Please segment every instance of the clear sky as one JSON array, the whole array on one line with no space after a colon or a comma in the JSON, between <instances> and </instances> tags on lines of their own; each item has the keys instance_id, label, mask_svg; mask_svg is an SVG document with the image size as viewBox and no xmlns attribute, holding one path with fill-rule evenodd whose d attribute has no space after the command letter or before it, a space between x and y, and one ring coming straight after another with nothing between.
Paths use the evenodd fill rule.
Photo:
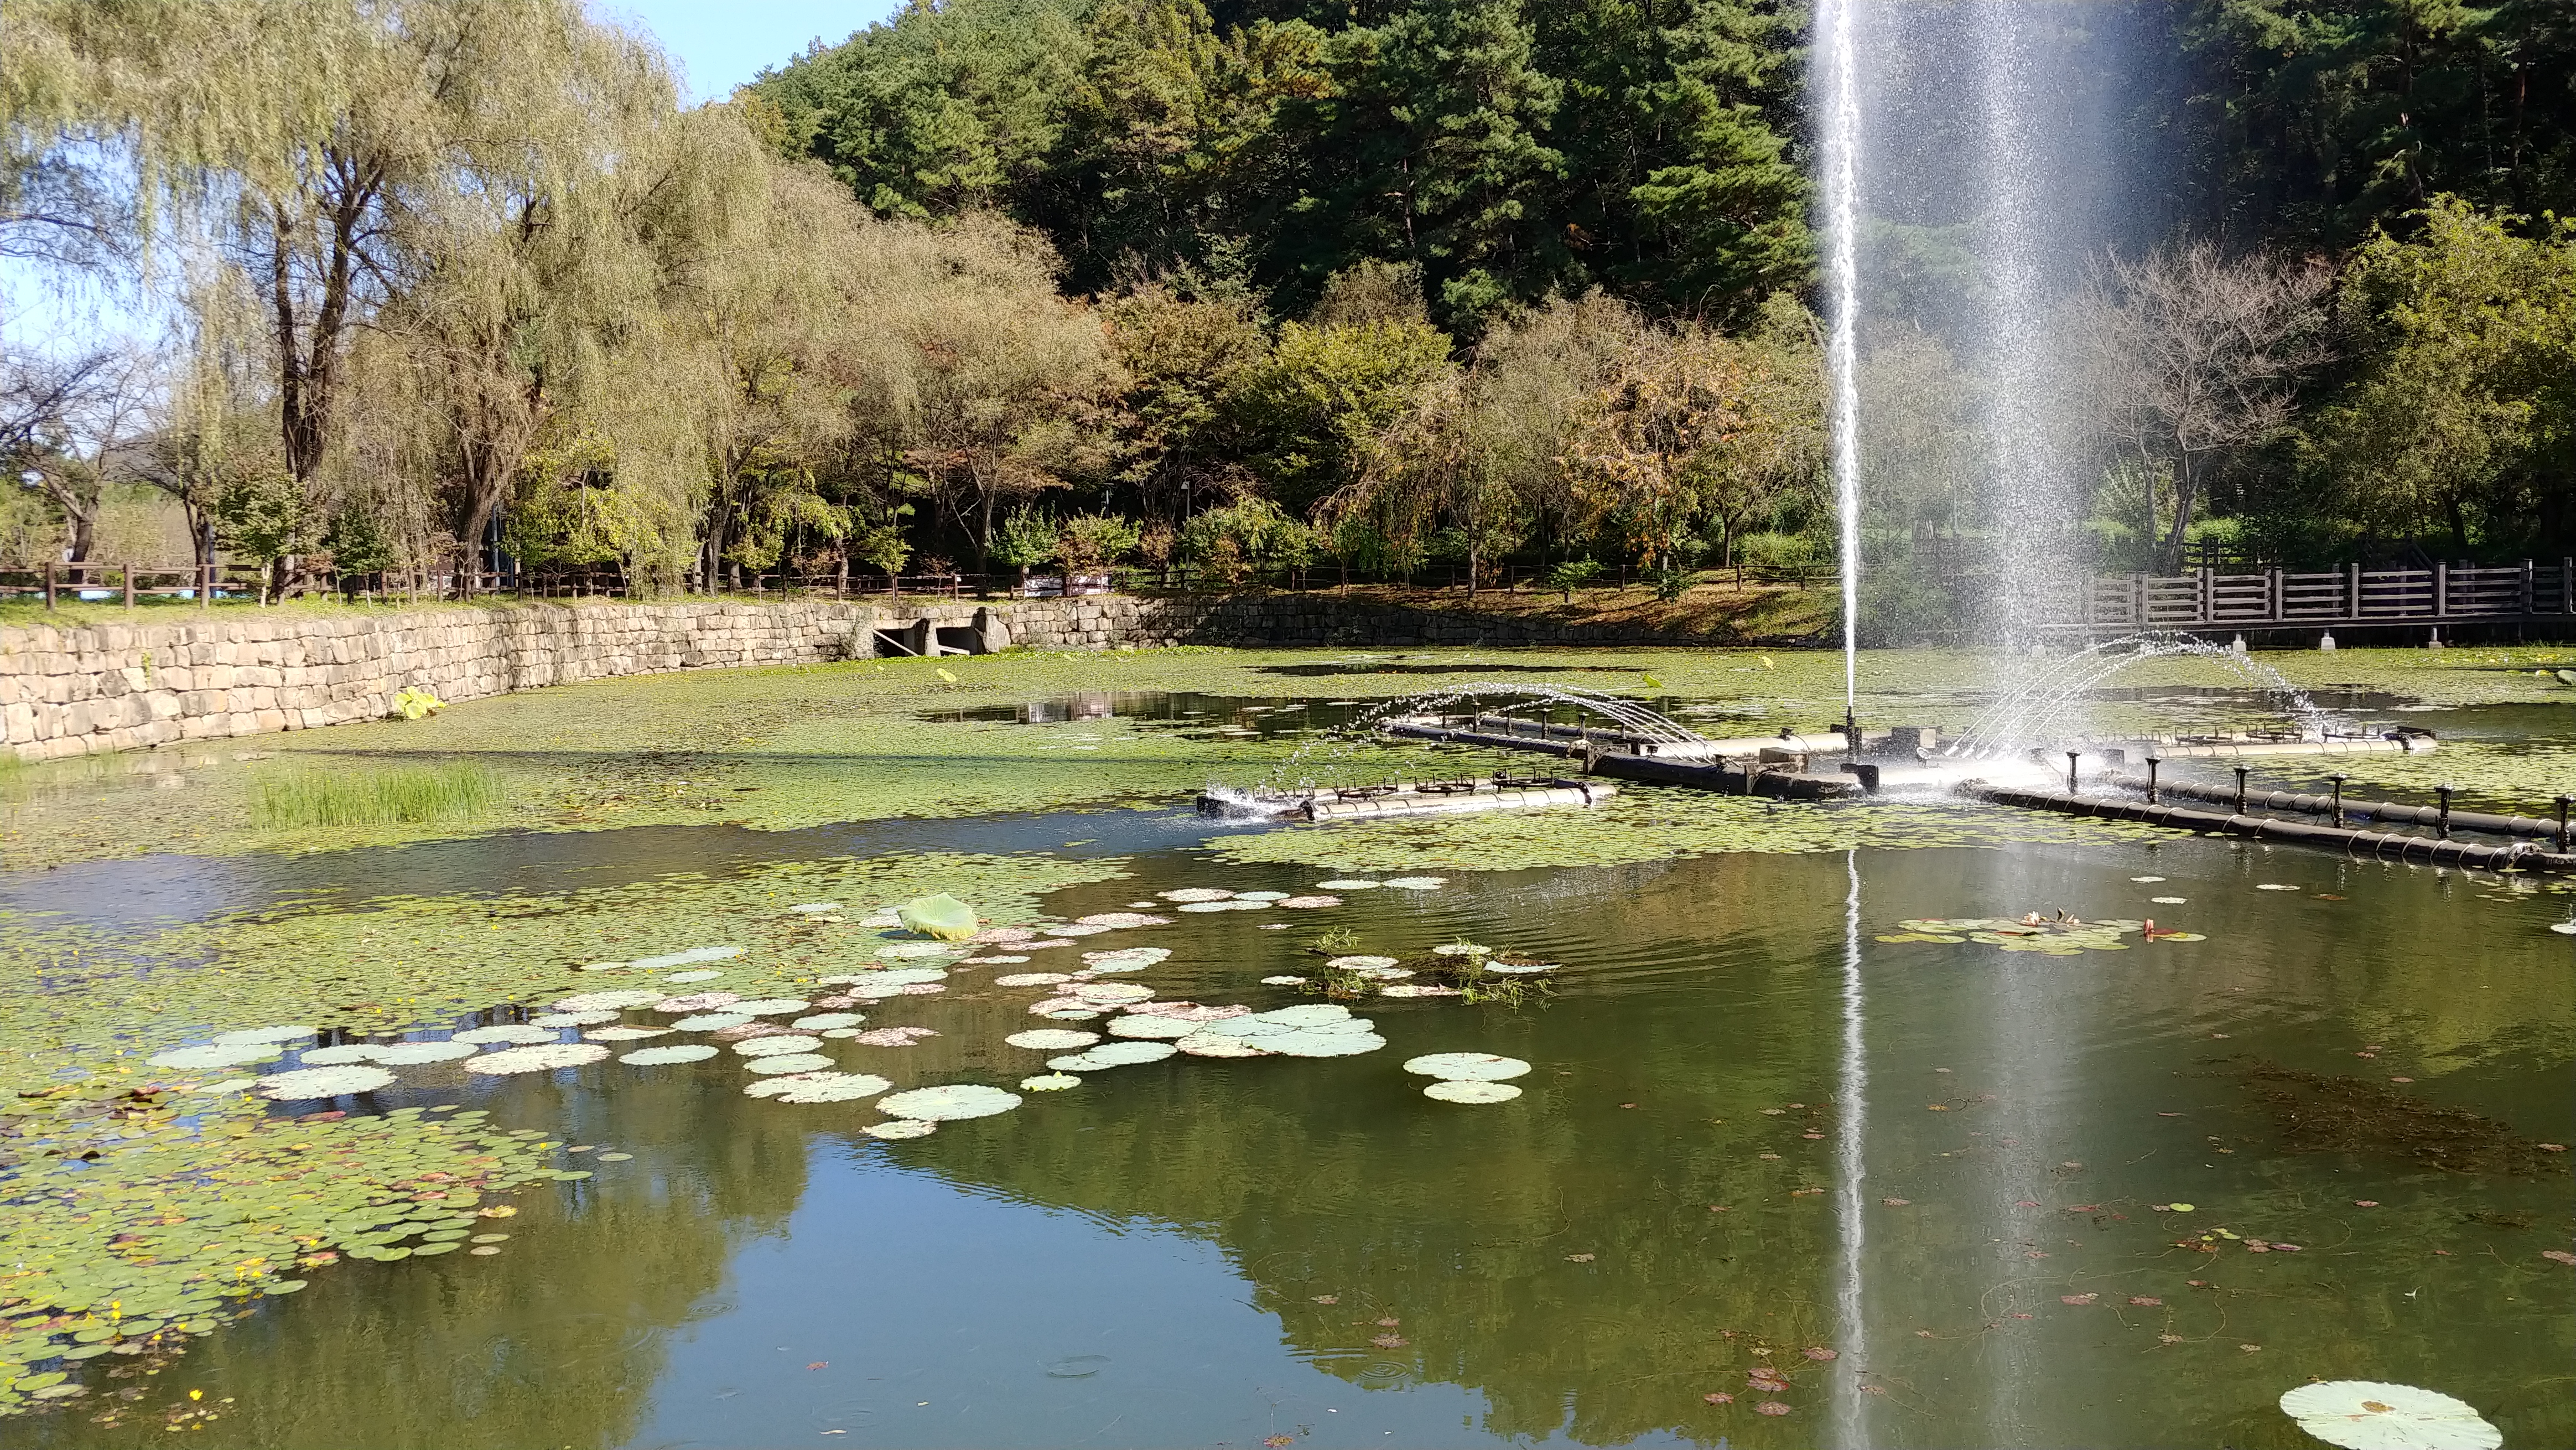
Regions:
<instances>
[{"instance_id":1,"label":"clear sky","mask_svg":"<svg viewBox=\"0 0 2576 1450\"><path fill-rule=\"evenodd\" d=\"M651 33L682 68L687 97L694 102L721 99L766 67L784 63L818 37L832 45L893 13L899 0L694 0L591 0L590 13L600 20Z\"/></svg>"}]
</instances>

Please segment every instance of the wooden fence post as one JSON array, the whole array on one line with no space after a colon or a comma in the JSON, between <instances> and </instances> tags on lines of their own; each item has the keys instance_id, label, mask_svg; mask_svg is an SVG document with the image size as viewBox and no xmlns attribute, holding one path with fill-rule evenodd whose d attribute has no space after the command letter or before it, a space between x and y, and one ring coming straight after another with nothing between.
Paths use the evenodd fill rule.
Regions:
<instances>
[{"instance_id":1,"label":"wooden fence post","mask_svg":"<svg viewBox=\"0 0 2576 1450\"><path fill-rule=\"evenodd\" d=\"M2520 563L2520 613L2527 618L2533 614L2535 605L2535 566L2531 559L2527 558Z\"/></svg>"},{"instance_id":2,"label":"wooden fence post","mask_svg":"<svg viewBox=\"0 0 2576 1450\"><path fill-rule=\"evenodd\" d=\"M2576 558L2561 557L2559 573L2559 613L2576 615Z\"/></svg>"},{"instance_id":3,"label":"wooden fence post","mask_svg":"<svg viewBox=\"0 0 2576 1450\"><path fill-rule=\"evenodd\" d=\"M2135 572L2130 577L2129 600L2129 623L2133 626L2144 626L2147 622L2147 575L2143 572Z\"/></svg>"},{"instance_id":4,"label":"wooden fence post","mask_svg":"<svg viewBox=\"0 0 2576 1450\"><path fill-rule=\"evenodd\" d=\"M2436 562L2434 570L2433 614L2437 618L2448 617L2449 565L2445 562Z\"/></svg>"},{"instance_id":5,"label":"wooden fence post","mask_svg":"<svg viewBox=\"0 0 2576 1450\"><path fill-rule=\"evenodd\" d=\"M2358 621L2363 616L2363 570L2358 561L2347 565L2348 616Z\"/></svg>"},{"instance_id":6,"label":"wooden fence post","mask_svg":"<svg viewBox=\"0 0 2576 1450\"><path fill-rule=\"evenodd\" d=\"M2214 569L2205 564L2197 570L2197 601L2195 623L2213 623L2214 609Z\"/></svg>"},{"instance_id":7,"label":"wooden fence post","mask_svg":"<svg viewBox=\"0 0 2576 1450\"><path fill-rule=\"evenodd\" d=\"M2267 618L2275 622L2283 619L2285 607L2282 571L2278 567L2267 570Z\"/></svg>"},{"instance_id":8,"label":"wooden fence post","mask_svg":"<svg viewBox=\"0 0 2576 1450\"><path fill-rule=\"evenodd\" d=\"M122 606L130 611L135 605L135 568L129 560L122 567Z\"/></svg>"},{"instance_id":9,"label":"wooden fence post","mask_svg":"<svg viewBox=\"0 0 2576 1450\"><path fill-rule=\"evenodd\" d=\"M57 596L57 562L49 559L45 566L44 589L45 606L49 610L56 608Z\"/></svg>"}]
</instances>

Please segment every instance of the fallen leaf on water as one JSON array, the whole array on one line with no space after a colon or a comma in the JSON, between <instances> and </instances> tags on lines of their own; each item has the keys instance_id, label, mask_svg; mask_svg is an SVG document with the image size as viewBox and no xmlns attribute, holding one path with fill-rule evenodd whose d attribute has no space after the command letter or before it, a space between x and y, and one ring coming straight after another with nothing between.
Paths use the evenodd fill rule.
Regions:
<instances>
[{"instance_id":1,"label":"fallen leaf on water","mask_svg":"<svg viewBox=\"0 0 2576 1450\"><path fill-rule=\"evenodd\" d=\"M2568 1251L2554 1249L2541 1251L2542 1257L2571 1266L2576 1266L2576 1254Z\"/></svg>"},{"instance_id":2,"label":"fallen leaf on water","mask_svg":"<svg viewBox=\"0 0 2576 1450\"><path fill-rule=\"evenodd\" d=\"M2043 1259L2050 1255L2045 1251L2033 1250L2027 1252L2026 1257L2033 1260Z\"/></svg>"},{"instance_id":3,"label":"fallen leaf on water","mask_svg":"<svg viewBox=\"0 0 2576 1450\"><path fill-rule=\"evenodd\" d=\"M1264 1438L1262 1443L1269 1450L1280 1450L1294 1443L1294 1437L1286 1434L1275 1434Z\"/></svg>"},{"instance_id":4,"label":"fallen leaf on water","mask_svg":"<svg viewBox=\"0 0 2576 1450\"><path fill-rule=\"evenodd\" d=\"M2553 1152L2568 1152L2567 1145L2552 1143L2540 1143L2535 1145L2540 1151Z\"/></svg>"},{"instance_id":5,"label":"fallen leaf on water","mask_svg":"<svg viewBox=\"0 0 2576 1450\"><path fill-rule=\"evenodd\" d=\"M2409 1076L2392 1076L2388 1081L2402 1084L2411 1083L2416 1080Z\"/></svg>"},{"instance_id":6,"label":"fallen leaf on water","mask_svg":"<svg viewBox=\"0 0 2576 1450\"><path fill-rule=\"evenodd\" d=\"M1397 1328L1400 1324L1400 1319L1393 1316L1376 1320L1378 1326L1384 1328Z\"/></svg>"},{"instance_id":7,"label":"fallen leaf on water","mask_svg":"<svg viewBox=\"0 0 2576 1450\"><path fill-rule=\"evenodd\" d=\"M2062 1295L2061 1302L2070 1305L2090 1305L2096 1302L2098 1294L2089 1292L2084 1294Z\"/></svg>"},{"instance_id":8,"label":"fallen leaf on water","mask_svg":"<svg viewBox=\"0 0 2576 1450\"><path fill-rule=\"evenodd\" d=\"M2131 1296L2127 1301L2129 1305L2140 1307L2161 1307L2164 1301L2159 1298L2150 1296Z\"/></svg>"},{"instance_id":9,"label":"fallen leaf on water","mask_svg":"<svg viewBox=\"0 0 2576 1450\"><path fill-rule=\"evenodd\" d=\"M2031 1200L2017 1200L2015 1206L2022 1207L2035 1207L2040 1206L2037 1201Z\"/></svg>"},{"instance_id":10,"label":"fallen leaf on water","mask_svg":"<svg viewBox=\"0 0 2576 1450\"><path fill-rule=\"evenodd\" d=\"M1941 1104L1932 1104L1927 1106L1927 1110L1934 1111L1948 1111L1951 1109L1947 1105Z\"/></svg>"},{"instance_id":11,"label":"fallen leaf on water","mask_svg":"<svg viewBox=\"0 0 2576 1450\"><path fill-rule=\"evenodd\" d=\"M809 1362L805 1367L809 1371L824 1369L828 1367L828 1362L822 1361Z\"/></svg>"},{"instance_id":12,"label":"fallen leaf on water","mask_svg":"<svg viewBox=\"0 0 2576 1450\"><path fill-rule=\"evenodd\" d=\"M1401 1335L1390 1333L1372 1337L1370 1343L1376 1347L1390 1349L1405 1347L1409 1342Z\"/></svg>"},{"instance_id":13,"label":"fallen leaf on water","mask_svg":"<svg viewBox=\"0 0 2576 1450\"><path fill-rule=\"evenodd\" d=\"M2371 1200L2354 1200L2354 1206L2362 1208L2374 1208L2380 1206L2379 1201Z\"/></svg>"},{"instance_id":14,"label":"fallen leaf on water","mask_svg":"<svg viewBox=\"0 0 2576 1450\"><path fill-rule=\"evenodd\" d=\"M1898 1197L1885 1197L1881 1199L1883 1205L1894 1207L1910 1205L1910 1200Z\"/></svg>"},{"instance_id":15,"label":"fallen leaf on water","mask_svg":"<svg viewBox=\"0 0 2576 1450\"><path fill-rule=\"evenodd\" d=\"M2242 1343L2237 1346L2241 1351L2249 1353L2254 1352L2259 1352L2262 1348L2260 1344Z\"/></svg>"},{"instance_id":16,"label":"fallen leaf on water","mask_svg":"<svg viewBox=\"0 0 2576 1450\"><path fill-rule=\"evenodd\" d=\"M1338 1296L1331 1294L1313 1296L1312 1302L1322 1305L1338 1304Z\"/></svg>"},{"instance_id":17,"label":"fallen leaf on water","mask_svg":"<svg viewBox=\"0 0 2576 1450\"><path fill-rule=\"evenodd\" d=\"M2156 1337L2160 1343L2169 1344L2182 1342L2182 1336L2169 1333L2161 1333Z\"/></svg>"},{"instance_id":18,"label":"fallen leaf on water","mask_svg":"<svg viewBox=\"0 0 2576 1450\"><path fill-rule=\"evenodd\" d=\"M1704 1403L1713 1404L1731 1404L1734 1400L1734 1396L1727 1392L1713 1392L1703 1396Z\"/></svg>"},{"instance_id":19,"label":"fallen leaf on water","mask_svg":"<svg viewBox=\"0 0 2576 1450\"><path fill-rule=\"evenodd\" d=\"M1588 1252L1565 1255L1567 1261L1581 1263L1593 1262L1597 1258L1595 1254Z\"/></svg>"},{"instance_id":20,"label":"fallen leaf on water","mask_svg":"<svg viewBox=\"0 0 2576 1450\"><path fill-rule=\"evenodd\" d=\"M1810 1360L1820 1362L1830 1361L1838 1358L1838 1352L1830 1348L1818 1346L1813 1346L1802 1350L1803 1355Z\"/></svg>"},{"instance_id":21,"label":"fallen leaf on water","mask_svg":"<svg viewBox=\"0 0 2576 1450\"><path fill-rule=\"evenodd\" d=\"M1784 1416L1791 1413L1791 1406L1783 1402L1767 1400L1756 1404L1755 1409L1757 1413L1769 1416Z\"/></svg>"}]
</instances>

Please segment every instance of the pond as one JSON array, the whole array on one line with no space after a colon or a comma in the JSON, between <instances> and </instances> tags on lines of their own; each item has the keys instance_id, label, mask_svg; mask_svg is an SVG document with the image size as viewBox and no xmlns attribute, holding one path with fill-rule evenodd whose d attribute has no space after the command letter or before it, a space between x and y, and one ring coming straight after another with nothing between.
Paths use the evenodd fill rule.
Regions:
<instances>
[{"instance_id":1,"label":"pond","mask_svg":"<svg viewBox=\"0 0 2576 1450\"><path fill-rule=\"evenodd\" d=\"M1632 789L1600 811L1272 829L1200 819L1185 798L1208 780L1382 775L1425 758L1329 733L1397 697L1522 666L1713 718L1814 723L1822 662L1752 656L1413 653L1391 660L1291 653L953 662L959 680L863 666L616 682L460 706L421 726L355 726L162 764L22 772L9 780L7 1118L0 1444L313 1446L1812 1445L2311 1445L2276 1402L2309 1380L2382 1379L2459 1396L2519 1446L2576 1442L2576 1269L2566 1144L2576 1140L2576 947L2555 885L1935 802L1798 805ZM2493 800L2525 798L2576 731L2517 660L2383 658L2301 663L2384 709L2412 703L2498 764ZM474 759L508 785L506 816L325 839L259 824L257 791L287 765ZM1285 1016L1293 1053L1094 1064L1037 1030L1164 1046L1144 995ZM1331 958L1395 958L1418 989L1464 944L1557 966L1524 994L1313 996ZM1964 718L1980 694L1950 660L1881 656L1870 718ZM1017 1105L885 1140L888 1096L938 1084L990 1084ZM754 1094L771 1040L864 1083L837 1102ZM943 891L977 908L986 939L948 950L877 913ZM2264 710L2184 666L2119 709ZM380 1087L279 1102L233 1085L325 1063ZM1491 1053L1508 1088L1433 1098L1421 1057ZM466 1067L550 1042L599 1060L507 1074ZM1183 1041L1263 1041L1240 1017L1182 1013ZM372 1068L369 1050L462 1034L454 1054ZM219 827L188 851L145 849L188 813ZM277 1044L167 1057L271 1026ZM673 1045L716 1049L692 1061L620 1060Z\"/></svg>"}]
</instances>

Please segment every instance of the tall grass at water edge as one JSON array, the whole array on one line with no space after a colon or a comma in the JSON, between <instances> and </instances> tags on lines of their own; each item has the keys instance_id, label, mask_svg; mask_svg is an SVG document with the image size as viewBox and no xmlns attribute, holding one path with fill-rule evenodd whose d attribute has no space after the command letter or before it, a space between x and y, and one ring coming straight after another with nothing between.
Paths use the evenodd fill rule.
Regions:
<instances>
[{"instance_id":1,"label":"tall grass at water edge","mask_svg":"<svg viewBox=\"0 0 2576 1450\"><path fill-rule=\"evenodd\" d=\"M424 766L374 767L356 763L330 770L299 766L274 772L259 781L253 804L254 825L272 829L331 828L452 822L497 811L504 803L505 794L499 778L489 768L468 761Z\"/></svg>"}]
</instances>

